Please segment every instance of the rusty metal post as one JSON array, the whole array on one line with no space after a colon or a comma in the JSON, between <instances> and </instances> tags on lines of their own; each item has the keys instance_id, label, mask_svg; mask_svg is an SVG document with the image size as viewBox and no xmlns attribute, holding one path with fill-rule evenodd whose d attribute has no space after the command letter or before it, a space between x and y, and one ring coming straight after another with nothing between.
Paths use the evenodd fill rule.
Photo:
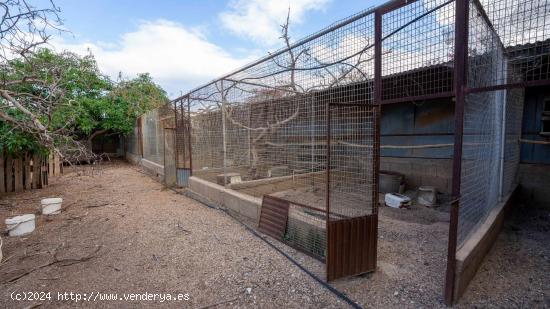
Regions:
<instances>
[{"instance_id":1,"label":"rusty metal post","mask_svg":"<svg viewBox=\"0 0 550 309\"><path fill-rule=\"evenodd\" d=\"M180 144L181 142L182 156L182 163L181 168L185 168L186 166L186 159L187 159L185 150L186 146L185 138L186 134L185 133L186 129L185 116L185 109L183 105L184 103L183 98L180 102L180 106L181 118L180 122L181 126L181 132L180 130L181 139Z\"/></svg>"},{"instance_id":2,"label":"rusty metal post","mask_svg":"<svg viewBox=\"0 0 550 309\"><path fill-rule=\"evenodd\" d=\"M190 104L190 99L191 98L187 97L187 101L188 123L188 135L188 140L189 158L189 162L190 176L192 176L192 143L191 134L192 130L191 123Z\"/></svg>"},{"instance_id":3,"label":"rusty metal post","mask_svg":"<svg viewBox=\"0 0 550 309\"><path fill-rule=\"evenodd\" d=\"M330 231L329 232L330 226L329 222L330 218L330 174L331 136L331 122L330 99L329 102L326 102L326 112L325 110L326 118L326 136L327 140L326 159L326 212L325 216L326 218L325 222L326 226L326 233L327 237L325 238L327 250L327 254L325 259L326 279L328 281L330 280L329 273L330 265L333 261L329 258L331 250Z\"/></svg>"},{"instance_id":4,"label":"rusty metal post","mask_svg":"<svg viewBox=\"0 0 550 309\"><path fill-rule=\"evenodd\" d=\"M445 294L444 296L446 305L452 305L454 296L454 291L458 229L460 196L461 173L463 134L463 126L465 95L465 89L467 81L468 34L469 4L469 0L456 0L455 25L454 78L455 105L454 142L453 166L452 183L452 200L449 229L448 251L445 288Z\"/></svg>"},{"instance_id":5,"label":"rusty metal post","mask_svg":"<svg viewBox=\"0 0 550 309\"><path fill-rule=\"evenodd\" d=\"M174 143L175 153L175 160L176 174L179 165L178 162L179 164L178 145L178 138L177 138L180 126L181 125L177 125L181 122L178 121L177 104L178 101L176 99L174 102L174 106L175 126L175 134L176 142Z\"/></svg>"},{"instance_id":6,"label":"rusty metal post","mask_svg":"<svg viewBox=\"0 0 550 309\"><path fill-rule=\"evenodd\" d=\"M383 13L379 10L375 10L375 26L374 30L375 34L374 77L373 101L374 105L373 109L374 113L374 141L373 150L374 164L373 168L374 172L373 199L372 204L374 216L375 214L374 234L374 254L375 269L377 262L377 250L378 228L378 214L379 192L380 151L380 124L381 112L382 90L382 17Z\"/></svg>"}]
</instances>

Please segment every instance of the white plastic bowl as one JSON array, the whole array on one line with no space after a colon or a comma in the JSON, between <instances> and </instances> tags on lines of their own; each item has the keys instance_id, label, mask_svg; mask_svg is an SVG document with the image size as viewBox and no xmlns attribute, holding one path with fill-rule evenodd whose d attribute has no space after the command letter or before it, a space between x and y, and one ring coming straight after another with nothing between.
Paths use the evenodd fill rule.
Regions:
<instances>
[{"instance_id":1,"label":"white plastic bowl","mask_svg":"<svg viewBox=\"0 0 550 309\"><path fill-rule=\"evenodd\" d=\"M42 214L47 215L59 214L61 212L62 198L47 198L41 200L42 210Z\"/></svg>"},{"instance_id":2,"label":"white plastic bowl","mask_svg":"<svg viewBox=\"0 0 550 309\"><path fill-rule=\"evenodd\" d=\"M35 214L25 214L18 216L14 217L5 219L5 222L9 236L20 236L28 234L34 231L35 227Z\"/></svg>"}]
</instances>

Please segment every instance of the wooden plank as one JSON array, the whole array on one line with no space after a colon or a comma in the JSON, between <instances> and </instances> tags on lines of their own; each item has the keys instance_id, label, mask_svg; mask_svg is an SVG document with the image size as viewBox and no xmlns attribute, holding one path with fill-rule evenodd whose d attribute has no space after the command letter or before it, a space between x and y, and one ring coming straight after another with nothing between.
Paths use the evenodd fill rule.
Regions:
<instances>
[{"instance_id":1,"label":"wooden plank","mask_svg":"<svg viewBox=\"0 0 550 309\"><path fill-rule=\"evenodd\" d=\"M49 167L49 163L50 161L48 156L43 156L42 159L42 166L43 168L41 170L41 188L47 187L48 183Z\"/></svg>"},{"instance_id":2,"label":"wooden plank","mask_svg":"<svg viewBox=\"0 0 550 309\"><path fill-rule=\"evenodd\" d=\"M60 176L61 174L60 164L60 160L59 155L55 154L54 157L54 175L56 176Z\"/></svg>"},{"instance_id":3,"label":"wooden plank","mask_svg":"<svg viewBox=\"0 0 550 309\"><path fill-rule=\"evenodd\" d=\"M40 184L41 162L40 157L37 153L32 156L32 188L34 189L38 189Z\"/></svg>"},{"instance_id":4,"label":"wooden plank","mask_svg":"<svg viewBox=\"0 0 550 309\"><path fill-rule=\"evenodd\" d=\"M50 153L48 156L48 171L51 176L54 176L53 158L53 157L52 153L51 155Z\"/></svg>"},{"instance_id":5,"label":"wooden plank","mask_svg":"<svg viewBox=\"0 0 550 309\"><path fill-rule=\"evenodd\" d=\"M5 166L4 168L5 162L4 157L2 153L0 151L0 194L2 194L6 192L5 175Z\"/></svg>"},{"instance_id":6,"label":"wooden plank","mask_svg":"<svg viewBox=\"0 0 550 309\"><path fill-rule=\"evenodd\" d=\"M23 161L21 157L20 157L13 160L14 164L14 188L15 192L18 192L23 191L24 186L23 185Z\"/></svg>"},{"instance_id":7,"label":"wooden plank","mask_svg":"<svg viewBox=\"0 0 550 309\"><path fill-rule=\"evenodd\" d=\"M8 155L6 159L6 167L5 172L6 178L6 192L13 192L14 187L13 186L13 157L12 159L11 155Z\"/></svg>"},{"instance_id":8,"label":"wooden plank","mask_svg":"<svg viewBox=\"0 0 550 309\"><path fill-rule=\"evenodd\" d=\"M31 156L27 153L25 153L23 165L24 175L23 173L24 179L24 189L27 190L33 189L32 188L31 169L32 168L31 163Z\"/></svg>"}]
</instances>

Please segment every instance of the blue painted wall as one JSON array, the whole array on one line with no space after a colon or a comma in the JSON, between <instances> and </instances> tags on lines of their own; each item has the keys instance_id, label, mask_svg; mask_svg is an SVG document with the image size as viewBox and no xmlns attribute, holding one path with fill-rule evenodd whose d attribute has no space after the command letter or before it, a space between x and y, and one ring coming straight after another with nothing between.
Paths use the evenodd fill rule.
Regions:
<instances>
[{"instance_id":1,"label":"blue painted wall","mask_svg":"<svg viewBox=\"0 0 550 309\"><path fill-rule=\"evenodd\" d=\"M523 115L522 132L522 139L533 140L550 141L550 137L544 137L539 134L542 126L541 119L544 101L550 98L550 89L547 87L534 87L526 89ZM545 145L529 144L521 143L521 162L524 163L550 164L550 145Z\"/></svg>"},{"instance_id":2,"label":"blue painted wall","mask_svg":"<svg viewBox=\"0 0 550 309\"><path fill-rule=\"evenodd\" d=\"M381 124L381 145L415 145L438 144L452 144L454 141L454 102L450 99L443 99L418 102L387 105L382 107ZM453 146L449 146L442 148L410 149L381 149L381 156L386 157L431 158L452 158Z\"/></svg>"}]
</instances>

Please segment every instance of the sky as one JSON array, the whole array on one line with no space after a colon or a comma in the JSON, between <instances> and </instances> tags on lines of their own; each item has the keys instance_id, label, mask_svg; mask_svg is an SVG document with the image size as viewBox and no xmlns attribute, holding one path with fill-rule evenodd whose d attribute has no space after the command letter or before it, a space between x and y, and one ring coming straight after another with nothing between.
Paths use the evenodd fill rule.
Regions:
<instances>
[{"instance_id":1,"label":"sky","mask_svg":"<svg viewBox=\"0 0 550 309\"><path fill-rule=\"evenodd\" d=\"M131 78L140 73L148 72L167 92L171 99L217 77L234 70L283 46L280 37L280 26L284 21L290 6L290 35L292 41L296 41L333 23L356 13L378 5L384 2L380 0L205 0L160 0L156 1L104 0L56 0L55 4L60 7L64 27L71 32L62 34L54 33L50 44L56 51L67 50L84 55L92 51L102 72L115 80L121 72L125 78ZM46 0L35 0L36 6L41 6Z\"/></svg>"}]
</instances>

